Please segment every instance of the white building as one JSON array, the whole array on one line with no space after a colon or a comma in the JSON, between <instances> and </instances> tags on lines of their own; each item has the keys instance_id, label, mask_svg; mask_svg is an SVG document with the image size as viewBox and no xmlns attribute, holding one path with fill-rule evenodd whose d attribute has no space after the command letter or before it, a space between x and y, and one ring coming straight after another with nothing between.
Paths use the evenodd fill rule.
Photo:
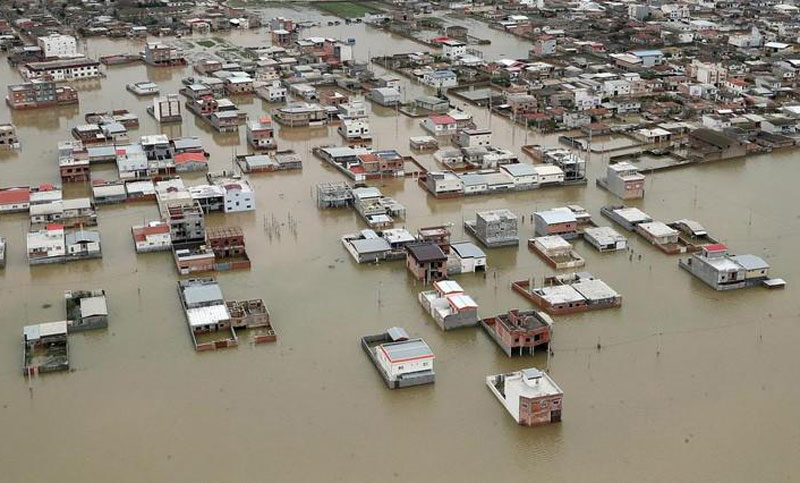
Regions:
<instances>
[{"instance_id":1,"label":"white building","mask_svg":"<svg viewBox=\"0 0 800 483\"><path fill-rule=\"evenodd\" d=\"M466 44L460 41L452 39L448 39L441 43L444 56L451 60L455 60L467 53L467 48Z\"/></svg>"},{"instance_id":2,"label":"white building","mask_svg":"<svg viewBox=\"0 0 800 483\"><path fill-rule=\"evenodd\" d=\"M78 55L77 48L77 43L74 36L54 33L47 36L39 37L36 42L41 49L45 58L66 57L73 57Z\"/></svg>"},{"instance_id":3,"label":"white building","mask_svg":"<svg viewBox=\"0 0 800 483\"><path fill-rule=\"evenodd\" d=\"M170 250L171 246L170 228L168 224L162 221L153 221L145 225L132 227L132 234L134 241L137 254L139 253Z\"/></svg>"},{"instance_id":4,"label":"white building","mask_svg":"<svg viewBox=\"0 0 800 483\"><path fill-rule=\"evenodd\" d=\"M27 251L29 262L33 264L45 262L49 260L57 260L66 255L66 247L63 226L55 224L49 225L46 229L34 232L27 233Z\"/></svg>"},{"instance_id":5,"label":"white building","mask_svg":"<svg viewBox=\"0 0 800 483\"><path fill-rule=\"evenodd\" d=\"M454 140L457 145L462 147L491 146L492 134L490 129L460 129L458 132Z\"/></svg>"},{"instance_id":6,"label":"white building","mask_svg":"<svg viewBox=\"0 0 800 483\"><path fill-rule=\"evenodd\" d=\"M271 83L260 85L255 88L256 95L270 103L274 103L285 102L287 94L287 89L282 85L280 81L276 80Z\"/></svg>"},{"instance_id":7,"label":"white building","mask_svg":"<svg viewBox=\"0 0 800 483\"><path fill-rule=\"evenodd\" d=\"M399 377L408 374L423 372L433 371L433 364L435 356L428 345L421 339L408 339L395 342L384 343L375 348L376 357L381 367L388 375L391 380L395 380Z\"/></svg>"},{"instance_id":8,"label":"white building","mask_svg":"<svg viewBox=\"0 0 800 483\"><path fill-rule=\"evenodd\" d=\"M224 190L224 212L227 213L251 211L255 210L255 204L254 193L249 183L244 180L239 180L235 181L226 181L221 186Z\"/></svg>"},{"instance_id":9,"label":"white building","mask_svg":"<svg viewBox=\"0 0 800 483\"><path fill-rule=\"evenodd\" d=\"M361 118L359 119L344 119L341 124L337 129L340 135L344 137L348 141L368 141L372 139L369 122L367 118Z\"/></svg>"},{"instance_id":10,"label":"white building","mask_svg":"<svg viewBox=\"0 0 800 483\"><path fill-rule=\"evenodd\" d=\"M447 70L439 70L437 71L431 71L427 72L423 75L422 82L425 84L435 88L440 88L455 87L458 83L457 76L453 71Z\"/></svg>"},{"instance_id":11,"label":"white building","mask_svg":"<svg viewBox=\"0 0 800 483\"><path fill-rule=\"evenodd\" d=\"M487 254L476 245L470 242L457 242L451 244L451 258L458 262L460 269L459 273L468 273L482 271L486 271Z\"/></svg>"}]
</instances>

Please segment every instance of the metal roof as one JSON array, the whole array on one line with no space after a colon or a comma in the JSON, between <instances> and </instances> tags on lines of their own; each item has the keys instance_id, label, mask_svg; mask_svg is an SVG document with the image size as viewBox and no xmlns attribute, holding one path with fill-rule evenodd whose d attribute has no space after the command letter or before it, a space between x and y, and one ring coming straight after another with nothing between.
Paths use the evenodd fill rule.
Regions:
<instances>
[{"instance_id":1,"label":"metal roof","mask_svg":"<svg viewBox=\"0 0 800 483\"><path fill-rule=\"evenodd\" d=\"M769 269L769 264L761 258L757 256L749 254L745 254L741 255L736 255L732 256L730 258L740 265L746 270L756 270Z\"/></svg>"},{"instance_id":2,"label":"metal roof","mask_svg":"<svg viewBox=\"0 0 800 483\"><path fill-rule=\"evenodd\" d=\"M534 216L544 221L547 225L573 222L577 222L577 219L574 213L568 208L556 208L548 211L535 212Z\"/></svg>"},{"instance_id":3,"label":"metal roof","mask_svg":"<svg viewBox=\"0 0 800 483\"><path fill-rule=\"evenodd\" d=\"M108 315L107 305L105 296L99 296L87 297L80 300L80 310L82 318L100 315Z\"/></svg>"},{"instance_id":4,"label":"metal roof","mask_svg":"<svg viewBox=\"0 0 800 483\"><path fill-rule=\"evenodd\" d=\"M476 245L470 242L459 242L451 244L451 248L457 253L459 257L464 258L486 258L486 254Z\"/></svg>"},{"instance_id":5,"label":"metal roof","mask_svg":"<svg viewBox=\"0 0 800 483\"><path fill-rule=\"evenodd\" d=\"M221 290L217 283L208 283L204 284L191 284L183 287L183 296L187 307L192 307L193 305L212 302L222 302L223 298Z\"/></svg>"},{"instance_id":6,"label":"metal roof","mask_svg":"<svg viewBox=\"0 0 800 483\"><path fill-rule=\"evenodd\" d=\"M384 353L389 361L392 363L406 362L421 359L434 359L435 356L427 344L421 339L412 339L401 341L388 343L378 346Z\"/></svg>"}]
</instances>

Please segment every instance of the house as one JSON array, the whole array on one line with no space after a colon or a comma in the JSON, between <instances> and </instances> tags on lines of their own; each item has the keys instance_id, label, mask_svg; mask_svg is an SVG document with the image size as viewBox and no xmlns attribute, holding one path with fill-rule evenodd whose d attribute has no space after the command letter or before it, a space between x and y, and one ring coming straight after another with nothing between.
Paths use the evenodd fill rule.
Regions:
<instances>
[{"instance_id":1,"label":"house","mask_svg":"<svg viewBox=\"0 0 800 483\"><path fill-rule=\"evenodd\" d=\"M470 296L466 294L458 283L450 280L441 280L433 283L433 290L420 292L418 296L419 302L430 315L441 329L445 331L465 327L471 327L478 324L478 305Z\"/></svg>"},{"instance_id":2,"label":"house","mask_svg":"<svg viewBox=\"0 0 800 483\"><path fill-rule=\"evenodd\" d=\"M394 327L381 334L362 337L361 342L362 348L370 358L390 389L400 388L435 382L435 375L433 367L435 355L425 341L419 338L411 339L403 328Z\"/></svg>"},{"instance_id":3,"label":"house","mask_svg":"<svg viewBox=\"0 0 800 483\"><path fill-rule=\"evenodd\" d=\"M16 128L13 124L7 123L0 123L0 151L20 149L20 143L17 135Z\"/></svg>"},{"instance_id":4,"label":"house","mask_svg":"<svg viewBox=\"0 0 800 483\"><path fill-rule=\"evenodd\" d=\"M293 103L286 106L279 108L274 111L274 118L278 123L289 127L314 126L323 125L328 122L328 115L324 107L318 104L304 103Z\"/></svg>"},{"instance_id":5,"label":"house","mask_svg":"<svg viewBox=\"0 0 800 483\"><path fill-rule=\"evenodd\" d=\"M546 373L535 368L530 368L510 373L489 376L485 379L487 386L512 416L517 423L524 426L531 426L562 421L562 413L563 391Z\"/></svg>"},{"instance_id":6,"label":"house","mask_svg":"<svg viewBox=\"0 0 800 483\"><path fill-rule=\"evenodd\" d=\"M374 88L367 93L366 98L382 106L389 107L397 105L401 103L401 94L399 88L393 87L381 87L379 88Z\"/></svg>"},{"instance_id":7,"label":"house","mask_svg":"<svg viewBox=\"0 0 800 483\"><path fill-rule=\"evenodd\" d=\"M703 161L718 160L722 160L745 156L747 152L744 143L721 132L705 128L701 128L689 132L689 151L690 155Z\"/></svg>"},{"instance_id":8,"label":"house","mask_svg":"<svg viewBox=\"0 0 800 483\"><path fill-rule=\"evenodd\" d=\"M228 270L248 269L252 266L246 250L244 234L242 229L237 226L212 227L207 230L206 241L207 247L211 249L215 258L214 269L219 271Z\"/></svg>"},{"instance_id":9,"label":"house","mask_svg":"<svg viewBox=\"0 0 800 483\"><path fill-rule=\"evenodd\" d=\"M443 115L431 115L421 121L422 127L435 136L442 136L453 135L457 133L459 126L457 121L450 115L445 114Z\"/></svg>"},{"instance_id":10,"label":"house","mask_svg":"<svg viewBox=\"0 0 800 483\"><path fill-rule=\"evenodd\" d=\"M65 234L65 245L67 258L81 259L86 258L99 258L102 256L100 239L100 233L96 231L81 230L73 232L69 232Z\"/></svg>"},{"instance_id":11,"label":"house","mask_svg":"<svg viewBox=\"0 0 800 483\"><path fill-rule=\"evenodd\" d=\"M440 114L448 112L450 108L449 100L440 98L435 96L429 96L427 95L418 97L414 100L414 104L417 109L434 113L440 113Z\"/></svg>"},{"instance_id":12,"label":"house","mask_svg":"<svg viewBox=\"0 0 800 483\"><path fill-rule=\"evenodd\" d=\"M457 131L456 135L453 139L453 141L457 146L464 147L489 146L491 145L492 133L490 129L461 129Z\"/></svg>"},{"instance_id":13,"label":"house","mask_svg":"<svg viewBox=\"0 0 800 483\"><path fill-rule=\"evenodd\" d=\"M642 198L644 195L644 190L645 176L639 173L637 168L633 164L626 162L620 162L608 165L605 179L597 180L598 185L604 188L619 198L625 200Z\"/></svg>"},{"instance_id":14,"label":"house","mask_svg":"<svg viewBox=\"0 0 800 483\"><path fill-rule=\"evenodd\" d=\"M23 374L29 377L42 373L61 371L69 370L68 343L68 328L67 321L59 321L26 326L23 329L23 337L24 355Z\"/></svg>"},{"instance_id":15,"label":"house","mask_svg":"<svg viewBox=\"0 0 800 483\"><path fill-rule=\"evenodd\" d=\"M465 221L464 225L468 232L474 236L487 247L491 248L505 246L517 246L519 242L518 229L518 219L510 210L504 209L485 211L476 213L476 221Z\"/></svg>"},{"instance_id":16,"label":"house","mask_svg":"<svg viewBox=\"0 0 800 483\"><path fill-rule=\"evenodd\" d=\"M678 244L679 232L660 221L652 221L650 222L636 224L635 231L652 244L661 246L673 244Z\"/></svg>"},{"instance_id":17,"label":"house","mask_svg":"<svg viewBox=\"0 0 800 483\"><path fill-rule=\"evenodd\" d=\"M246 129L246 138L249 145L255 149L259 149L272 150L277 149L277 144L274 137L274 131L271 116L261 116L258 120L249 122Z\"/></svg>"},{"instance_id":18,"label":"house","mask_svg":"<svg viewBox=\"0 0 800 483\"><path fill-rule=\"evenodd\" d=\"M548 348L551 337L553 320L546 314L532 310L524 311L514 309L509 312L481 320L481 325L484 330L500 347L508 357L527 355L533 356L536 347Z\"/></svg>"},{"instance_id":19,"label":"house","mask_svg":"<svg viewBox=\"0 0 800 483\"><path fill-rule=\"evenodd\" d=\"M602 226L604 227L588 227L584 229L583 238L591 245L601 252L624 250L627 248L627 239L611 227Z\"/></svg>"},{"instance_id":20,"label":"house","mask_svg":"<svg viewBox=\"0 0 800 483\"><path fill-rule=\"evenodd\" d=\"M183 65L187 63L182 51L176 48L160 42L146 42L143 59L146 64L157 67Z\"/></svg>"},{"instance_id":21,"label":"house","mask_svg":"<svg viewBox=\"0 0 800 483\"><path fill-rule=\"evenodd\" d=\"M447 257L437 243L427 242L406 245L407 254L406 261L406 267L415 279L419 280L426 284L446 278L447 272L446 267Z\"/></svg>"},{"instance_id":22,"label":"house","mask_svg":"<svg viewBox=\"0 0 800 483\"><path fill-rule=\"evenodd\" d=\"M27 187L12 187L0 189L0 213L5 213L24 212L29 210L30 202L30 189Z\"/></svg>"},{"instance_id":23,"label":"house","mask_svg":"<svg viewBox=\"0 0 800 483\"><path fill-rule=\"evenodd\" d=\"M457 75L453 71L447 70L438 70L436 71L430 71L425 73L422 78L421 82L426 85L439 89L443 88L454 87L458 85Z\"/></svg>"},{"instance_id":24,"label":"house","mask_svg":"<svg viewBox=\"0 0 800 483\"><path fill-rule=\"evenodd\" d=\"M146 109L159 123L180 122L182 119L180 98L175 94L169 94L166 96L161 96L153 99L153 104Z\"/></svg>"},{"instance_id":25,"label":"house","mask_svg":"<svg viewBox=\"0 0 800 483\"><path fill-rule=\"evenodd\" d=\"M186 153L175 154L174 158L175 171L179 173L184 172L207 171L208 167L207 159L203 153L191 152L184 152Z\"/></svg>"},{"instance_id":26,"label":"house","mask_svg":"<svg viewBox=\"0 0 800 483\"><path fill-rule=\"evenodd\" d=\"M461 178L451 171L428 171L425 178L425 188L437 198L445 198L458 197L464 195L464 186Z\"/></svg>"},{"instance_id":27,"label":"house","mask_svg":"<svg viewBox=\"0 0 800 483\"><path fill-rule=\"evenodd\" d=\"M537 172L535 166L525 163L513 163L500 166L500 171L508 175L512 179L515 190L524 190L536 188L539 184L539 177Z\"/></svg>"},{"instance_id":28,"label":"house","mask_svg":"<svg viewBox=\"0 0 800 483\"><path fill-rule=\"evenodd\" d=\"M563 184L565 180L565 172L560 167L553 165L534 165L533 168L536 177L540 186Z\"/></svg>"},{"instance_id":29,"label":"house","mask_svg":"<svg viewBox=\"0 0 800 483\"><path fill-rule=\"evenodd\" d=\"M176 201L166 203L162 212L170 229L170 237L172 245L178 247L191 246L195 246L203 244L205 240L205 223L203 211L198 201L188 200Z\"/></svg>"},{"instance_id":30,"label":"house","mask_svg":"<svg viewBox=\"0 0 800 483\"><path fill-rule=\"evenodd\" d=\"M83 57L76 57L74 58L61 59L37 62L31 62L23 64L19 69L20 73L24 79L30 81L39 80L58 82L79 80L97 78L101 76L100 67L100 62Z\"/></svg>"},{"instance_id":31,"label":"house","mask_svg":"<svg viewBox=\"0 0 800 483\"><path fill-rule=\"evenodd\" d=\"M754 255L730 255L727 248L724 244L718 243L704 246L699 253L695 253L688 259L679 261L679 266L687 271L714 289L719 291L737 289L760 285L769 279L769 264L759 257Z\"/></svg>"},{"instance_id":32,"label":"house","mask_svg":"<svg viewBox=\"0 0 800 483\"><path fill-rule=\"evenodd\" d=\"M601 208L601 214L609 218L620 225L628 231L633 231L638 224L643 223L647 223L653 221L651 217L637 208L620 206L605 206Z\"/></svg>"},{"instance_id":33,"label":"house","mask_svg":"<svg viewBox=\"0 0 800 483\"><path fill-rule=\"evenodd\" d=\"M470 242L457 242L450 245L451 251L450 258L452 265L448 262L448 273L456 274L461 273L481 272L486 270L487 255L477 246Z\"/></svg>"},{"instance_id":34,"label":"house","mask_svg":"<svg viewBox=\"0 0 800 483\"><path fill-rule=\"evenodd\" d=\"M442 48L443 55L447 58L451 60L455 60L462 56L466 55L467 51L467 45L463 42L458 40L452 39L445 39L439 42Z\"/></svg>"},{"instance_id":35,"label":"house","mask_svg":"<svg viewBox=\"0 0 800 483\"><path fill-rule=\"evenodd\" d=\"M535 287L532 280L517 281L512 283L512 289L519 293L549 314L566 314L601 309L619 307L622 302L622 297L604 282L596 278L588 272L576 272L561 275L557 275L544 278L542 286Z\"/></svg>"},{"instance_id":36,"label":"house","mask_svg":"<svg viewBox=\"0 0 800 483\"><path fill-rule=\"evenodd\" d=\"M219 348L234 347L238 345L238 339L232 326L231 315L223 298L221 289L215 280L210 278L182 280L178 282L178 291L196 351L211 350ZM210 334L219 334L220 337L210 342L206 342ZM198 335L207 338L202 342L198 342Z\"/></svg>"},{"instance_id":37,"label":"house","mask_svg":"<svg viewBox=\"0 0 800 483\"><path fill-rule=\"evenodd\" d=\"M27 233L27 253L29 264L33 265L60 262L65 260L66 254L66 249L64 233L64 227L59 224L50 224L45 229Z\"/></svg>"},{"instance_id":38,"label":"house","mask_svg":"<svg viewBox=\"0 0 800 483\"><path fill-rule=\"evenodd\" d=\"M583 266L586 261L577 253L569 242L559 235L550 235L548 236L541 236L530 239L528 243L530 248L535 252L549 265L557 270L569 268L575 268Z\"/></svg>"},{"instance_id":39,"label":"house","mask_svg":"<svg viewBox=\"0 0 800 483\"><path fill-rule=\"evenodd\" d=\"M366 118L361 118L357 119L344 119L336 131L349 142L368 142L372 140L370 129L369 120Z\"/></svg>"},{"instance_id":40,"label":"house","mask_svg":"<svg viewBox=\"0 0 800 483\"><path fill-rule=\"evenodd\" d=\"M77 104L79 101L78 91L69 86L59 86L55 82L51 81L36 80L28 83L13 85L9 85L7 89L8 93L6 101L10 108L15 110L20 109L29 109L61 105L66 105Z\"/></svg>"},{"instance_id":41,"label":"house","mask_svg":"<svg viewBox=\"0 0 800 483\"><path fill-rule=\"evenodd\" d=\"M565 239L570 239L578 236L578 221L573 211L566 207L562 207L546 211L534 212L534 235L539 236L559 235Z\"/></svg>"},{"instance_id":42,"label":"house","mask_svg":"<svg viewBox=\"0 0 800 483\"><path fill-rule=\"evenodd\" d=\"M68 323L68 332L76 332L104 328L108 328L108 310L106 294L103 289L92 290L65 291L64 295L66 308L66 315Z\"/></svg>"},{"instance_id":43,"label":"house","mask_svg":"<svg viewBox=\"0 0 800 483\"><path fill-rule=\"evenodd\" d=\"M172 245L170 233L170 227L168 223L161 221L151 221L145 225L133 226L131 229L136 251L138 253L142 253L160 251L170 251Z\"/></svg>"}]
</instances>

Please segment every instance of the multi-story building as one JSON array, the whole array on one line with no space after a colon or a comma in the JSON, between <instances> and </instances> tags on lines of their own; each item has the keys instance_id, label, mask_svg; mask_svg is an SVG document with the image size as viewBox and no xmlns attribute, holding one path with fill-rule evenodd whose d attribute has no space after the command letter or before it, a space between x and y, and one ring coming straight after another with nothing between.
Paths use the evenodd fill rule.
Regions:
<instances>
[{"instance_id":1,"label":"multi-story building","mask_svg":"<svg viewBox=\"0 0 800 483\"><path fill-rule=\"evenodd\" d=\"M562 409L563 391L546 373L534 368L486 377L486 384L519 425L530 426L556 422L560 422L562 418Z\"/></svg>"},{"instance_id":2,"label":"multi-story building","mask_svg":"<svg viewBox=\"0 0 800 483\"><path fill-rule=\"evenodd\" d=\"M183 247L188 246L197 246L202 245L205 241L205 224L203 211L200 204L196 201L170 203L166 207L166 214L167 220L170 230L170 238L173 246Z\"/></svg>"},{"instance_id":3,"label":"multi-story building","mask_svg":"<svg viewBox=\"0 0 800 483\"><path fill-rule=\"evenodd\" d=\"M86 58L73 58L48 61L26 63L20 69L21 75L27 80L41 80L58 82L97 78L101 76L100 67L100 62Z\"/></svg>"},{"instance_id":4,"label":"multi-story building","mask_svg":"<svg viewBox=\"0 0 800 483\"><path fill-rule=\"evenodd\" d=\"M639 173L637 168L629 162L620 162L613 164L609 164L607 168L607 173L604 179L598 180L598 184L603 187L616 196L622 199L635 199L644 197L644 190L645 176Z\"/></svg>"},{"instance_id":5,"label":"multi-story building","mask_svg":"<svg viewBox=\"0 0 800 483\"><path fill-rule=\"evenodd\" d=\"M43 57L47 59L59 57L73 57L78 55L77 48L77 43L75 37L68 35L53 33L47 36L37 37L37 45L42 49Z\"/></svg>"},{"instance_id":6,"label":"multi-story building","mask_svg":"<svg viewBox=\"0 0 800 483\"><path fill-rule=\"evenodd\" d=\"M37 81L8 86L8 94L6 98L6 103L13 109L24 109L44 107L59 105L78 104L78 93L74 88L67 86L59 86L51 81Z\"/></svg>"},{"instance_id":7,"label":"multi-story building","mask_svg":"<svg viewBox=\"0 0 800 483\"><path fill-rule=\"evenodd\" d=\"M159 42L148 42L145 47L144 54L144 60L146 64L153 66L163 66L186 65L186 60L181 50Z\"/></svg>"}]
</instances>

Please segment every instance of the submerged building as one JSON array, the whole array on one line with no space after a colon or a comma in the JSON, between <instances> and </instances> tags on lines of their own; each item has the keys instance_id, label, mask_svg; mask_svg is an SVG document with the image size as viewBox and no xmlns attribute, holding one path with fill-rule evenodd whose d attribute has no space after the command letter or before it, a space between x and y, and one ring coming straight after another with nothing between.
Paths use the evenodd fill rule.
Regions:
<instances>
[{"instance_id":1,"label":"submerged building","mask_svg":"<svg viewBox=\"0 0 800 483\"><path fill-rule=\"evenodd\" d=\"M558 422L562 421L562 410L563 392L548 374L535 368L530 368L510 373L494 375L486 377L486 384L492 392L512 416L519 425L529 426Z\"/></svg>"}]
</instances>

